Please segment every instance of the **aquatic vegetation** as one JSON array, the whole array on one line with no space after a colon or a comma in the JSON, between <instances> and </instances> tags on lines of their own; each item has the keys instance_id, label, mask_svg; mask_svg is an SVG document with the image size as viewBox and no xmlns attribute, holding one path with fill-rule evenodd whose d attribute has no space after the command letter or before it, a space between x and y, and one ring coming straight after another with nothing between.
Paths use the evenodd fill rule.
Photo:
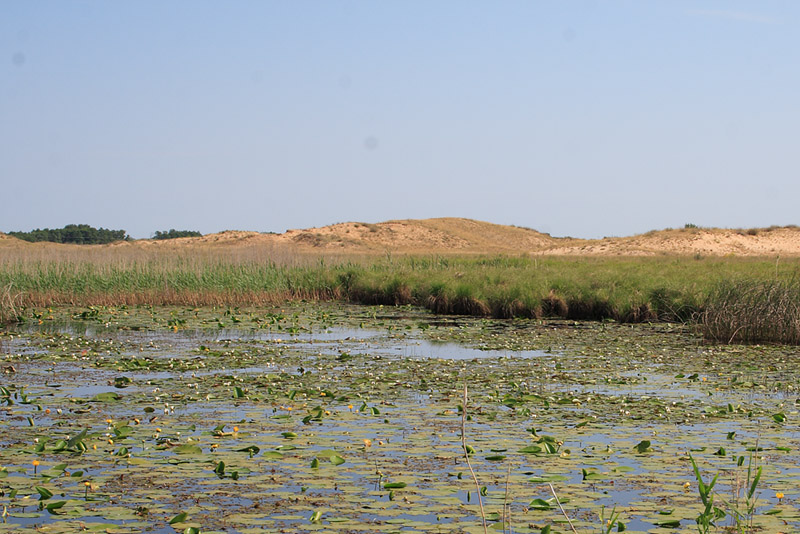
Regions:
<instances>
[{"instance_id":1,"label":"aquatic vegetation","mask_svg":"<svg viewBox=\"0 0 800 534\"><path fill-rule=\"evenodd\" d=\"M729 343L738 342L756 343L771 342L778 342L790 344L800 344L800 282L793 278L787 281L778 279L767 280L751 279L727 280L719 283L709 296L703 312L700 317L701 328L708 338Z\"/></svg>"},{"instance_id":2,"label":"aquatic vegetation","mask_svg":"<svg viewBox=\"0 0 800 534\"><path fill-rule=\"evenodd\" d=\"M21 319L22 315L23 306L21 293L15 290L12 282L8 282L5 286L0 286L0 325L17 322Z\"/></svg>"},{"instance_id":3,"label":"aquatic vegetation","mask_svg":"<svg viewBox=\"0 0 800 534\"><path fill-rule=\"evenodd\" d=\"M205 532L318 531L455 532L491 531L524 532L569 532L567 517L578 532L647 532L658 527L691 533L705 508L692 462L696 462L706 497L713 501L709 532L729 527L769 531L800 526L800 514L794 509L799 445L793 431L797 416L800 363L792 346L707 346L690 327L662 324L575 323L563 320L500 320L459 316L441 317L419 308L300 303L277 308L111 307L39 309L40 319L0 332L1 360L0 399L4 417L0 423L0 504L7 510L0 532L75 532L82 527L120 532L201 530Z\"/></svg>"},{"instance_id":4,"label":"aquatic vegetation","mask_svg":"<svg viewBox=\"0 0 800 534\"><path fill-rule=\"evenodd\" d=\"M722 509L714 506L714 496L713 489L716 484L719 475L716 473L709 483L704 482L702 476L695 460L690 454L689 456L698 486L698 492L702 502L704 509L696 519L698 530L701 534L706 534L710 531L711 527L716 527L714 522L727 516Z\"/></svg>"},{"instance_id":5,"label":"aquatic vegetation","mask_svg":"<svg viewBox=\"0 0 800 534\"><path fill-rule=\"evenodd\" d=\"M147 255L140 249L70 249L51 255L25 249L11 249L0 258L0 288L13 288L13 292L0 299L0 320L42 320L35 310L59 305L102 306L274 306L290 300L338 301L374 305L402 306L410 303L438 313L500 318L564 318L574 320L610 320L629 323L662 322L701 324L708 340L799 343L795 308L792 304L798 259L788 259L777 264L768 258L614 257L361 257L328 258L272 255L269 250L158 249ZM180 317L169 326L181 328ZM230 321L220 318L220 325L230 325Z\"/></svg>"},{"instance_id":6,"label":"aquatic vegetation","mask_svg":"<svg viewBox=\"0 0 800 534\"><path fill-rule=\"evenodd\" d=\"M474 448L468 448L466 441L466 425L468 410L468 388L466 382L464 385L463 402L460 408L461 414L461 439L465 462L469 470L476 487L476 495L480 510L482 525L485 533L488 532L486 520L486 515L483 504L482 495L483 491L470 461L470 455L474 453ZM497 459L504 459L504 456L498 456ZM492 457L486 457L487 460Z\"/></svg>"}]
</instances>

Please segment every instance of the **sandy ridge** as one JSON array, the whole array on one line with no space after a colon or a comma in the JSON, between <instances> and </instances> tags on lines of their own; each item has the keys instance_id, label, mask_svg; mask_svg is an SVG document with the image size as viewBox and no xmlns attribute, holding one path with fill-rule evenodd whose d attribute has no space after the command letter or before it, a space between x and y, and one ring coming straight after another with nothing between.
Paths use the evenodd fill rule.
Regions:
<instances>
[{"instance_id":1,"label":"sandy ridge","mask_svg":"<svg viewBox=\"0 0 800 534\"><path fill-rule=\"evenodd\" d=\"M240 231L227 231L203 236L159 241L149 240L122 242L107 246L152 249L180 249L188 247L227 247L268 248L305 253L367 254L511 254L605 256L609 255L644 256L664 255L745 256L800 256L800 227L777 227L743 230L708 228L666 229L633 236L587 240L568 238L555 238L535 230L460 218L435 218L419 220L392 220L380 223L344 222L318 228L289 230L281 234ZM33 244L0 233L0 247L51 246L68 247L77 245Z\"/></svg>"}]
</instances>

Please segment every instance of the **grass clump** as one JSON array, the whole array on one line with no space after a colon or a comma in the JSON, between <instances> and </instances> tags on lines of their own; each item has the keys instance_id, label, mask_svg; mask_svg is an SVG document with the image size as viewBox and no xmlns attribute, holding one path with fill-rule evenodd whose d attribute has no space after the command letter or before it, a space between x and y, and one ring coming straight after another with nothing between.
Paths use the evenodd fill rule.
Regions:
<instances>
[{"instance_id":1,"label":"grass clump","mask_svg":"<svg viewBox=\"0 0 800 534\"><path fill-rule=\"evenodd\" d=\"M7 324L15 322L19 320L21 312L21 296L18 292L14 291L13 284L9 283L4 288L0 289L0 324Z\"/></svg>"},{"instance_id":2,"label":"grass clump","mask_svg":"<svg viewBox=\"0 0 800 534\"><path fill-rule=\"evenodd\" d=\"M700 317L700 325L705 337L710 340L731 343L774 343L800 344L800 283L795 279L787 280L761 280L741 279L720 282L710 294Z\"/></svg>"}]
</instances>

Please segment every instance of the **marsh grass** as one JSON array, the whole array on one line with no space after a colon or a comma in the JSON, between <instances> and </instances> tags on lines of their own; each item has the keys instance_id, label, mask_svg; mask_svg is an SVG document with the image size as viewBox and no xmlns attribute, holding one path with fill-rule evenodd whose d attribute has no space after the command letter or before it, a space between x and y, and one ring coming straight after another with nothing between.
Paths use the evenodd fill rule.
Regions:
<instances>
[{"instance_id":1,"label":"marsh grass","mask_svg":"<svg viewBox=\"0 0 800 534\"><path fill-rule=\"evenodd\" d=\"M21 295L14 290L12 283L8 283L4 288L0 289L0 324L5 324L15 322L19 320L22 307L21 304Z\"/></svg>"},{"instance_id":2,"label":"marsh grass","mask_svg":"<svg viewBox=\"0 0 800 534\"><path fill-rule=\"evenodd\" d=\"M800 284L796 279L792 278L788 280L762 280L744 279L723 281L717 284L709 296L700 317L700 323L704 336L709 339L730 343L754 343L777 342L791 344L800 344Z\"/></svg>"},{"instance_id":3,"label":"marsh grass","mask_svg":"<svg viewBox=\"0 0 800 534\"><path fill-rule=\"evenodd\" d=\"M337 300L363 304L396 306L411 304L425 307L435 313L510 318L560 317L576 320L613 320L621 322L663 321L700 324L707 339L746 342L780 341L800 343L799 290L795 282L800 259L700 258L681 256L648 257L448 256L329 256L296 254L285 248L238 245L207 247L177 247L142 248L125 244L117 246L73 246L7 247L0 250L0 288L14 288L2 294L2 319L12 321L21 309L61 305L106 305L257 306L274 304L287 300Z\"/></svg>"}]
</instances>

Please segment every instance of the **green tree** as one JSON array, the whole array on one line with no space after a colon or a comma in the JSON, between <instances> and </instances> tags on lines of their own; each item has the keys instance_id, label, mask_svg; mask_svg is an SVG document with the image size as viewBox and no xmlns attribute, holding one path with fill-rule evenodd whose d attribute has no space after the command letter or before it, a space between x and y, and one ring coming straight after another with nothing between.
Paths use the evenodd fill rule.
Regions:
<instances>
[{"instance_id":1,"label":"green tree","mask_svg":"<svg viewBox=\"0 0 800 534\"><path fill-rule=\"evenodd\" d=\"M183 230L179 230L172 229L162 232L157 230L154 234L153 239L158 240L170 239L186 237L200 237L203 235L197 231Z\"/></svg>"},{"instance_id":2,"label":"green tree","mask_svg":"<svg viewBox=\"0 0 800 534\"><path fill-rule=\"evenodd\" d=\"M22 232L12 231L7 234L29 242L48 242L78 244L103 244L130 239L125 230L113 230L102 228L97 228L84 224L77 225L71 224L59 229L36 229L29 232Z\"/></svg>"}]
</instances>

